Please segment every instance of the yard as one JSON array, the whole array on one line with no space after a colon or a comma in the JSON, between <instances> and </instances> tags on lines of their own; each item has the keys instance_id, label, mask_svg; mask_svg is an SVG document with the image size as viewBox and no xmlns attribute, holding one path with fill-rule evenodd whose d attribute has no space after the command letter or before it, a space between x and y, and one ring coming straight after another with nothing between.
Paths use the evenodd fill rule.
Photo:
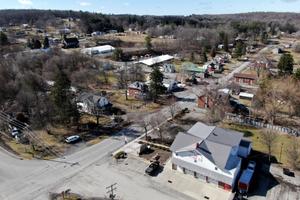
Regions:
<instances>
[{"instance_id":1,"label":"yard","mask_svg":"<svg viewBox=\"0 0 300 200\"><path fill-rule=\"evenodd\" d=\"M161 107L159 104L151 102L146 102L142 100L137 99L133 97L128 96L128 100L126 100L125 93L125 91L123 90L120 90L116 91L112 91L112 95L110 98L111 101L114 105L127 112L150 112L155 111Z\"/></svg>"},{"instance_id":2,"label":"yard","mask_svg":"<svg viewBox=\"0 0 300 200\"><path fill-rule=\"evenodd\" d=\"M252 144L253 150L267 154L267 150L266 146L262 144L260 136L260 134L262 130L251 127L244 126L231 123L224 123L223 122L222 127L242 132L244 133L244 136L252 141ZM293 140L297 139L300 143L300 138L296 138L293 136L291 136L283 134L278 134L276 141L276 143L273 147L274 150L272 154L280 164L281 162L283 166L285 166L289 167L289 164L287 156L286 151Z\"/></svg>"}]
</instances>

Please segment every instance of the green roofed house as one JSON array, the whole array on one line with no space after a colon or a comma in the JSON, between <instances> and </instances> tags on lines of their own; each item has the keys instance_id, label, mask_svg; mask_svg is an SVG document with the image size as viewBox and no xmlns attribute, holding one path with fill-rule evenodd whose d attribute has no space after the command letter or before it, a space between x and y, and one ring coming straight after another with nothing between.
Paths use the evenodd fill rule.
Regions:
<instances>
[{"instance_id":1,"label":"green roofed house","mask_svg":"<svg viewBox=\"0 0 300 200\"><path fill-rule=\"evenodd\" d=\"M182 65L182 69L189 73L205 73L205 69L202 67L200 67L200 66L190 62L184 62Z\"/></svg>"}]
</instances>

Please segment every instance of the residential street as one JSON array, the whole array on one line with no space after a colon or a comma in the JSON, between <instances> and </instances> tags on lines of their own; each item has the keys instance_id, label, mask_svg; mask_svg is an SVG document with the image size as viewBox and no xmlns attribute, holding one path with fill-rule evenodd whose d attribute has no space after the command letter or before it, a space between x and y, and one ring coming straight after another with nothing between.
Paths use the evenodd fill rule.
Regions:
<instances>
[{"instance_id":1,"label":"residential street","mask_svg":"<svg viewBox=\"0 0 300 200\"><path fill-rule=\"evenodd\" d=\"M123 130L111 138L105 140L100 143L86 148L73 154L65 156L65 159L60 158L52 161L32 160L21 160L11 156L4 152L0 151L0 156L1 160L0 165L0 199L7 200L21 200L46 199L49 193L58 186L63 186L68 183L69 180L84 172L89 171L95 167L95 165L101 165L107 163L112 153L124 145L124 136L126 136L128 141L131 141L141 135L143 129L136 124L132 124L131 126ZM155 194L157 191L157 197L161 197L173 199L177 197L172 197L173 191L167 195L160 191L154 190L149 192L149 194ZM166 120L170 115L167 107L158 112L159 114L164 116ZM134 184L133 182L132 187L143 187L139 184ZM136 193L133 188L127 192L130 193ZM144 188L140 190L142 196ZM99 175L99 181L103 178ZM153 197L149 195L149 200ZM178 197L177 199L187 199ZM102 187L104 188L108 185L104 185ZM111 173L108 168L108 173ZM150 114L155 115L156 113Z\"/></svg>"}]
</instances>

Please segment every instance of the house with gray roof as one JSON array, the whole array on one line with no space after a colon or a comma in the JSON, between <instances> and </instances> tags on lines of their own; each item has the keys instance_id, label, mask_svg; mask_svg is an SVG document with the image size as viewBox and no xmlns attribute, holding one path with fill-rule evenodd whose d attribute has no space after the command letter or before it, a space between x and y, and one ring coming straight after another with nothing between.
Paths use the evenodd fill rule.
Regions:
<instances>
[{"instance_id":1,"label":"house with gray roof","mask_svg":"<svg viewBox=\"0 0 300 200\"><path fill-rule=\"evenodd\" d=\"M179 171L185 174L189 174L202 181L209 183L212 183L226 190L231 191L236 181L236 178L240 171L242 158L246 158L250 154L251 148L251 142L243 139L243 133L237 132L213 126L209 126L200 122L198 122L189 130L185 133L181 132L177 135L173 143L170 148L172 152L172 169Z\"/></svg>"},{"instance_id":2,"label":"house with gray roof","mask_svg":"<svg viewBox=\"0 0 300 200\"><path fill-rule=\"evenodd\" d=\"M147 83L137 81L135 82L134 82L128 86L128 95L134 97L138 99L142 99L145 98L149 90L147 85L145 84Z\"/></svg>"},{"instance_id":3,"label":"house with gray roof","mask_svg":"<svg viewBox=\"0 0 300 200\"><path fill-rule=\"evenodd\" d=\"M107 97L101 94L99 95L86 92L83 92L77 96L76 99L78 108L80 112L91 114L93 115L94 114L97 112L101 111L102 112L106 112L110 110L112 106L112 105Z\"/></svg>"}]
</instances>

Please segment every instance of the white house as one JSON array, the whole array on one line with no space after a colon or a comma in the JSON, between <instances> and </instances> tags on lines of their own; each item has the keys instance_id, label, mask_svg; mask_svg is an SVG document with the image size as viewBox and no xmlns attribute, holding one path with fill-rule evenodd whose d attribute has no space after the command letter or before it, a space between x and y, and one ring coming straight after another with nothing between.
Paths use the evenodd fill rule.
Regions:
<instances>
[{"instance_id":1,"label":"white house","mask_svg":"<svg viewBox=\"0 0 300 200\"><path fill-rule=\"evenodd\" d=\"M242 133L224 129L213 126L208 126L202 123L198 122L186 133L179 133L176 137L171 147L172 155L172 168L185 174L188 174L193 176L201 181L214 184L226 190L231 191L235 183L241 167L241 159L246 157L250 154L251 148L251 142L244 140Z\"/></svg>"},{"instance_id":2,"label":"white house","mask_svg":"<svg viewBox=\"0 0 300 200\"><path fill-rule=\"evenodd\" d=\"M149 67L156 66L154 65L166 63L174 59L174 57L169 55L161 55L163 56L159 56L143 60L139 61L139 63L143 64Z\"/></svg>"},{"instance_id":3,"label":"white house","mask_svg":"<svg viewBox=\"0 0 300 200\"><path fill-rule=\"evenodd\" d=\"M80 51L83 53L89 55L95 55L104 56L108 56L112 55L114 50L116 49L110 45L104 45L102 46L98 46L89 48L85 48Z\"/></svg>"}]
</instances>

